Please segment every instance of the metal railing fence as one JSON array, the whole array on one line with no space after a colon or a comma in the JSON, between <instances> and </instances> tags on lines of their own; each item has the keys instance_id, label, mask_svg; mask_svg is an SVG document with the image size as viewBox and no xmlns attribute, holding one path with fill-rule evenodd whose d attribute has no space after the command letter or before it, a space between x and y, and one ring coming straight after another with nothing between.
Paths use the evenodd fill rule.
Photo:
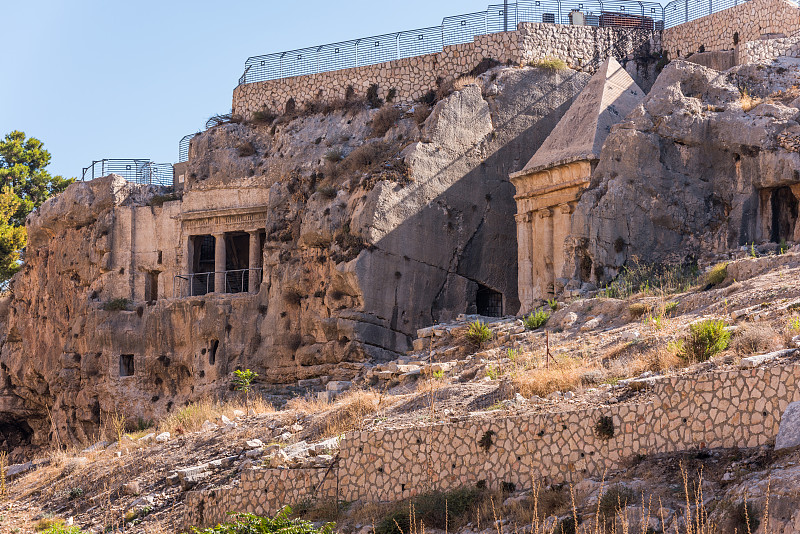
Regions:
<instances>
[{"instance_id":1,"label":"metal railing fence","mask_svg":"<svg viewBox=\"0 0 800 534\"><path fill-rule=\"evenodd\" d=\"M734 7L744 3L749 0L673 0L664 7L664 13L665 27L670 28L712 14ZM797 5L797 0L790 0L793 4Z\"/></svg>"},{"instance_id":2,"label":"metal railing fence","mask_svg":"<svg viewBox=\"0 0 800 534\"><path fill-rule=\"evenodd\" d=\"M490 5L485 11L446 17L439 26L363 38L289 51L250 57L245 61L245 70L238 85L256 82L362 66L438 52L446 46L471 42L476 36L515 30L520 22L537 22L571 24L572 11L581 11L586 25L637 28L656 30L664 28L664 7L658 2L625 0L528 0L514 3Z\"/></svg>"},{"instance_id":3,"label":"metal railing fence","mask_svg":"<svg viewBox=\"0 0 800 534\"><path fill-rule=\"evenodd\" d=\"M225 271L183 274L174 276L173 285L173 297L178 298L196 296L201 296L215 291L215 282L216 274L225 274L225 289L224 293L234 293L249 292L250 278L250 273L253 272L257 274L257 279L260 283L262 275L262 268L251 268L247 269L231 270Z\"/></svg>"},{"instance_id":4,"label":"metal railing fence","mask_svg":"<svg viewBox=\"0 0 800 534\"><path fill-rule=\"evenodd\" d=\"M173 186L173 173L172 164L166 163L156 163L146 159L102 159L93 161L89 166L82 169L82 180L84 181L105 176L112 173L119 175L133 183L149 185Z\"/></svg>"},{"instance_id":5,"label":"metal railing fence","mask_svg":"<svg viewBox=\"0 0 800 534\"><path fill-rule=\"evenodd\" d=\"M184 135L179 142L179 154L178 158L177 163L188 161L188 155L190 143L191 139L198 133Z\"/></svg>"},{"instance_id":6,"label":"metal railing fence","mask_svg":"<svg viewBox=\"0 0 800 534\"><path fill-rule=\"evenodd\" d=\"M446 46L471 42L476 36L515 30L520 22L535 22L567 25L581 23L587 26L637 28L656 31L672 27L742 4L749 0L673 0L664 6L658 2L626 0L527 0L514 3L489 5L485 11L448 17L438 26L387 34L251 57L246 60L244 72L239 81L239 85L243 84L357 67L439 52Z\"/></svg>"}]
</instances>

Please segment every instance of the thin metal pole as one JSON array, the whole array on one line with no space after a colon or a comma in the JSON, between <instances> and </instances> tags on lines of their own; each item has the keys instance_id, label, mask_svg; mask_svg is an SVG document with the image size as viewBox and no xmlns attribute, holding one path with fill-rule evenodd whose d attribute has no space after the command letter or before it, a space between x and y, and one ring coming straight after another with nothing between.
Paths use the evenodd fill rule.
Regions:
<instances>
[{"instance_id":1,"label":"thin metal pole","mask_svg":"<svg viewBox=\"0 0 800 534\"><path fill-rule=\"evenodd\" d=\"M504 31L507 32L508 30L508 1L504 0Z\"/></svg>"}]
</instances>

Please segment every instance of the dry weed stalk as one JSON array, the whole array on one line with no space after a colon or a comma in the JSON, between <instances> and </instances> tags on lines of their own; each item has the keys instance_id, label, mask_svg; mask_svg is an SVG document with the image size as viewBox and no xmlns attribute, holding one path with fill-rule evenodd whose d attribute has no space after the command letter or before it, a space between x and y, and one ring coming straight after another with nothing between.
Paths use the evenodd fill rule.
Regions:
<instances>
[{"instance_id":1,"label":"dry weed stalk","mask_svg":"<svg viewBox=\"0 0 800 534\"><path fill-rule=\"evenodd\" d=\"M7 496L7 482L6 484L8 461L8 453L5 451L0 451L0 499L5 499Z\"/></svg>"}]
</instances>

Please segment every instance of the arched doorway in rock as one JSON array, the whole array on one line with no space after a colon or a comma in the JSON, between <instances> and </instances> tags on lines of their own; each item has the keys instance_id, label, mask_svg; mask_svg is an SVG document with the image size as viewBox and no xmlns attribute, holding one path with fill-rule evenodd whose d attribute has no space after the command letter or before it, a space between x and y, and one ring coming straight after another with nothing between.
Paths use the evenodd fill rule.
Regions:
<instances>
[{"instance_id":1,"label":"arched doorway in rock","mask_svg":"<svg viewBox=\"0 0 800 534\"><path fill-rule=\"evenodd\" d=\"M476 306L478 315L490 317L502 317L503 313L503 296L501 292L492 289L482 284L478 284L478 288L476 294Z\"/></svg>"}]
</instances>

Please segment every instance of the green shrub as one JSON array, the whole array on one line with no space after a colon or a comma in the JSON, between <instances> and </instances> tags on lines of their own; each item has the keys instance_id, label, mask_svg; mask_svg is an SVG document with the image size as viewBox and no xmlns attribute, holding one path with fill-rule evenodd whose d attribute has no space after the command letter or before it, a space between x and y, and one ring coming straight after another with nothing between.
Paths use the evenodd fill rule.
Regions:
<instances>
[{"instance_id":1,"label":"green shrub","mask_svg":"<svg viewBox=\"0 0 800 534\"><path fill-rule=\"evenodd\" d=\"M152 206L161 207L166 202L177 200L179 198L177 194L173 193L162 195L154 195L150 200L150 205Z\"/></svg>"},{"instance_id":2,"label":"green shrub","mask_svg":"<svg viewBox=\"0 0 800 534\"><path fill-rule=\"evenodd\" d=\"M552 311L557 311L559 306L558 301L554 298L552 299L548 299L547 302L548 305Z\"/></svg>"},{"instance_id":3,"label":"green shrub","mask_svg":"<svg viewBox=\"0 0 800 534\"><path fill-rule=\"evenodd\" d=\"M615 429L613 419L611 416L600 416L594 427L595 434L600 438L606 440L611 439L615 434Z\"/></svg>"},{"instance_id":4,"label":"green shrub","mask_svg":"<svg viewBox=\"0 0 800 534\"><path fill-rule=\"evenodd\" d=\"M383 137L398 121L403 116L403 111L393 106L383 106L373 117L371 123L371 130L372 137Z\"/></svg>"},{"instance_id":5,"label":"green shrub","mask_svg":"<svg viewBox=\"0 0 800 534\"><path fill-rule=\"evenodd\" d=\"M257 111L253 113L252 120L255 122L269 124L273 123L276 118L277 118L277 114L265 109L266 110Z\"/></svg>"},{"instance_id":6,"label":"green shrub","mask_svg":"<svg viewBox=\"0 0 800 534\"><path fill-rule=\"evenodd\" d=\"M727 262L723 262L715 265L705 273L704 280L705 284L709 287L717 285L721 283L726 279L727 275Z\"/></svg>"},{"instance_id":7,"label":"green shrub","mask_svg":"<svg viewBox=\"0 0 800 534\"><path fill-rule=\"evenodd\" d=\"M463 488L447 492L433 492L420 495L409 501L401 502L384 518L375 526L375 534L404 534L421 531L421 523L427 529L432 528L444 530L458 528L460 524L467 520L470 512L474 513L474 509L486 492L476 488ZM412 516L417 524L412 526Z\"/></svg>"},{"instance_id":8,"label":"green shrub","mask_svg":"<svg viewBox=\"0 0 800 534\"><path fill-rule=\"evenodd\" d=\"M334 163L341 161L344 157L341 150L338 148L332 148L325 152L323 158L324 160Z\"/></svg>"},{"instance_id":9,"label":"green shrub","mask_svg":"<svg viewBox=\"0 0 800 534\"><path fill-rule=\"evenodd\" d=\"M698 283L699 271L695 264L682 265L678 264L648 264L640 262L637 257L633 257L628 265L624 266L617 278L603 289L601 295L606 297L623 299L639 293L650 294L658 293L663 294L677 293L687 291Z\"/></svg>"},{"instance_id":10,"label":"green shrub","mask_svg":"<svg viewBox=\"0 0 800 534\"><path fill-rule=\"evenodd\" d=\"M81 534L84 532L77 526L67 526L62 523L57 523L42 531L40 531L44 534Z\"/></svg>"},{"instance_id":11,"label":"green shrub","mask_svg":"<svg viewBox=\"0 0 800 534\"><path fill-rule=\"evenodd\" d=\"M329 186L319 186L316 190L322 197L329 200L337 197L337 191L335 187Z\"/></svg>"},{"instance_id":12,"label":"green shrub","mask_svg":"<svg viewBox=\"0 0 800 534\"><path fill-rule=\"evenodd\" d=\"M237 146L237 153L239 157L248 157L252 156L256 154L256 150L252 142L248 141L241 144Z\"/></svg>"},{"instance_id":13,"label":"green shrub","mask_svg":"<svg viewBox=\"0 0 800 534\"><path fill-rule=\"evenodd\" d=\"M124 298L117 298L107 301L103 306L104 311L123 311L128 310L131 303L130 299Z\"/></svg>"},{"instance_id":14,"label":"green shrub","mask_svg":"<svg viewBox=\"0 0 800 534\"><path fill-rule=\"evenodd\" d=\"M713 320L709 319L690 325L690 332L684 343L683 351L681 352L681 356L688 360L701 362L707 360L726 349L729 345L731 334L726 330L724 321L720 320Z\"/></svg>"},{"instance_id":15,"label":"green shrub","mask_svg":"<svg viewBox=\"0 0 800 534\"><path fill-rule=\"evenodd\" d=\"M602 496L599 503L598 508L601 515L610 518L614 516L618 510L624 510L627 505L635 502L635 496L632 490L624 486L618 485L609 488Z\"/></svg>"},{"instance_id":16,"label":"green shrub","mask_svg":"<svg viewBox=\"0 0 800 534\"><path fill-rule=\"evenodd\" d=\"M550 316L549 314L543 310L539 310L533 313L532 313L526 317L523 317L523 323L526 329L530 330L534 330L540 328L546 324Z\"/></svg>"},{"instance_id":17,"label":"green shrub","mask_svg":"<svg viewBox=\"0 0 800 534\"><path fill-rule=\"evenodd\" d=\"M383 99L379 98L378 93L378 89L379 89L377 84L371 84L368 88L366 93L366 97L367 101L372 108L380 108L384 103Z\"/></svg>"},{"instance_id":18,"label":"green shrub","mask_svg":"<svg viewBox=\"0 0 800 534\"><path fill-rule=\"evenodd\" d=\"M232 515L233 520L216 526L203 529L192 527L191 529L194 534L269 534L273 533L292 534L333 534L334 523L328 523L318 528L313 525L310 521L301 519L289 519L292 509L286 506L272 518L242 513Z\"/></svg>"},{"instance_id":19,"label":"green shrub","mask_svg":"<svg viewBox=\"0 0 800 534\"><path fill-rule=\"evenodd\" d=\"M646 303L638 302L630 305L629 308L629 312L633 318L637 318L642 316L650 310L650 307Z\"/></svg>"},{"instance_id":20,"label":"green shrub","mask_svg":"<svg viewBox=\"0 0 800 534\"><path fill-rule=\"evenodd\" d=\"M474 344L479 345L491 339L492 335L491 331L487 325L478 319L471 323L468 328L466 335L467 339Z\"/></svg>"},{"instance_id":21,"label":"green shrub","mask_svg":"<svg viewBox=\"0 0 800 534\"><path fill-rule=\"evenodd\" d=\"M559 71L567 69L568 67L564 60L551 56L546 57L529 63L529 66L534 67L541 68L553 71Z\"/></svg>"}]
</instances>

